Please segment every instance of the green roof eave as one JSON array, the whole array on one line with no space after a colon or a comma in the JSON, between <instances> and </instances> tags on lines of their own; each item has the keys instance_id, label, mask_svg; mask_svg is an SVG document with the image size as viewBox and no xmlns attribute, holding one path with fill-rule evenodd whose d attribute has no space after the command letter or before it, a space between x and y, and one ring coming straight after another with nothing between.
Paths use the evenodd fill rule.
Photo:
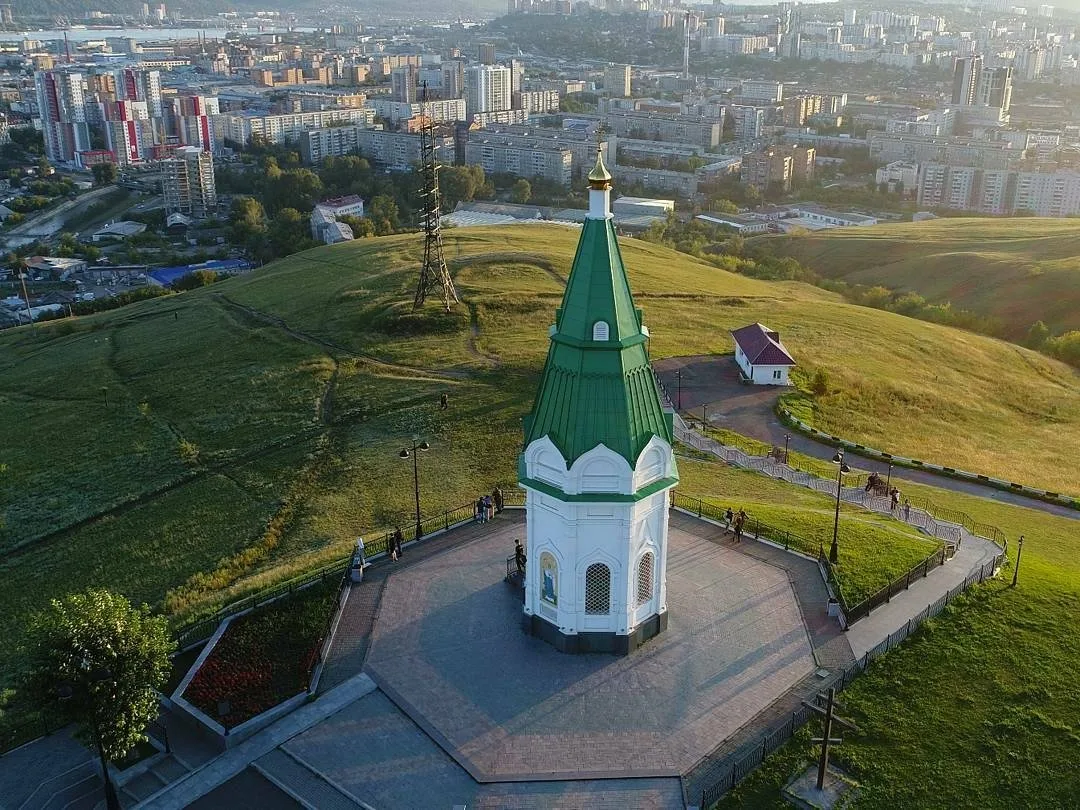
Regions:
<instances>
[{"instance_id":1,"label":"green roof eave","mask_svg":"<svg viewBox=\"0 0 1080 810\"><path fill-rule=\"evenodd\" d=\"M568 494L562 491L555 486L538 480L525 477L519 478L519 485L541 492L563 502L580 503L632 503L640 501L657 493L674 487L680 482L677 475L656 480L631 494L623 493L599 493L593 492L574 494Z\"/></svg>"}]
</instances>

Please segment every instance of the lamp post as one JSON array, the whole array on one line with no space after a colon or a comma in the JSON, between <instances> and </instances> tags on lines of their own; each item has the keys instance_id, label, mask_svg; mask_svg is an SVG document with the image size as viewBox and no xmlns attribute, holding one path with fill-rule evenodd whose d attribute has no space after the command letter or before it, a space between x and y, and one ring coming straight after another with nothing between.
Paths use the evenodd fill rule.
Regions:
<instances>
[{"instance_id":1,"label":"lamp post","mask_svg":"<svg viewBox=\"0 0 1080 810\"><path fill-rule=\"evenodd\" d=\"M1016 587L1018 579L1018 575L1024 539L1024 535L1021 535L1018 540L1018 546L1016 559L1012 581L1012 587Z\"/></svg>"},{"instance_id":2,"label":"lamp post","mask_svg":"<svg viewBox=\"0 0 1080 810\"><path fill-rule=\"evenodd\" d=\"M891 492L891 473L894 465L890 462L888 465L887 477L887 481L886 488L887 492Z\"/></svg>"},{"instance_id":3,"label":"lamp post","mask_svg":"<svg viewBox=\"0 0 1080 810\"><path fill-rule=\"evenodd\" d=\"M96 707L91 706L92 727L103 776L105 797L107 810L121 810L121 805L108 770L108 763L105 755ZM111 671L105 668L101 668L87 674L87 687L91 684L112 681L114 676ZM56 691L58 697L62 702L71 699L74 695L75 690L72 684L64 682L57 686Z\"/></svg>"},{"instance_id":4,"label":"lamp post","mask_svg":"<svg viewBox=\"0 0 1080 810\"><path fill-rule=\"evenodd\" d=\"M831 461L838 465L838 470L835 511L833 536L829 556L829 561L834 564L838 563L838 527L840 508L843 474L850 471L850 467L844 462L844 453L843 449L839 449Z\"/></svg>"},{"instance_id":5,"label":"lamp post","mask_svg":"<svg viewBox=\"0 0 1080 810\"><path fill-rule=\"evenodd\" d=\"M399 458L404 459L412 457L413 463L414 492L415 504L415 540L419 540L422 536L420 502L418 468L418 452L430 450L430 446L427 441L420 441L417 437L413 437L412 442L411 450L407 448L403 449L399 452Z\"/></svg>"},{"instance_id":6,"label":"lamp post","mask_svg":"<svg viewBox=\"0 0 1080 810\"><path fill-rule=\"evenodd\" d=\"M785 446L784 463L787 464L789 456L789 442L791 437L790 434L785 433L784 437L785 441Z\"/></svg>"},{"instance_id":7,"label":"lamp post","mask_svg":"<svg viewBox=\"0 0 1080 810\"><path fill-rule=\"evenodd\" d=\"M677 410L682 411L682 372L681 368L676 370L677 384Z\"/></svg>"}]
</instances>

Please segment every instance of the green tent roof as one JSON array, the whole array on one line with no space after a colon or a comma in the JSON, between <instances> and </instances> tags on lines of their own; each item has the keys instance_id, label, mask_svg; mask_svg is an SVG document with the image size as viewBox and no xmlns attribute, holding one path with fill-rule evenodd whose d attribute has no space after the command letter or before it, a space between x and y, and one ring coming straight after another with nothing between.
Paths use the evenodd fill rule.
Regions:
<instances>
[{"instance_id":1,"label":"green tent roof","mask_svg":"<svg viewBox=\"0 0 1080 810\"><path fill-rule=\"evenodd\" d=\"M586 219L553 334L539 389L530 418L526 420L525 445L548 435L569 464L601 443L634 465L639 454L654 435L672 443L672 431L651 368L640 310L635 308L611 219ZM593 340L603 334L593 331L600 320L607 325L607 340Z\"/></svg>"}]
</instances>

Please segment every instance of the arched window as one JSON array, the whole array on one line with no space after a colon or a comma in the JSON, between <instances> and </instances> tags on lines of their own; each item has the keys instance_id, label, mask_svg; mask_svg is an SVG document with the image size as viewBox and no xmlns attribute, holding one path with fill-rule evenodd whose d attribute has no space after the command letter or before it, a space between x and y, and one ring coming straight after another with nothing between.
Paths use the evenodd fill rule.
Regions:
<instances>
[{"instance_id":1,"label":"arched window","mask_svg":"<svg viewBox=\"0 0 1080 810\"><path fill-rule=\"evenodd\" d=\"M603 321L596 321L593 326L593 332L592 337L593 341L609 341L609 326L607 322Z\"/></svg>"},{"instance_id":2,"label":"arched window","mask_svg":"<svg viewBox=\"0 0 1080 810\"><path fill-rule=\"evenodd\" d=\"M640 606L648 602L653 596L654 571L655 559L652 552L646 552L639 561L637 572L637 605Z\"/></svg>"},{"instance_id":3,"label":"arched window","mask_svg":"<svg viewBox=\"0 0 1080 810\"><path fill-rule=\"evenodd\" d=\"M585 578L585 613L593 615L606 615L610 613L611 605L611 575L609 567L602 563L594 563L587 568Z\"/></svg>"},{"instance_id":4,"label":"arched window","mask_svg":"<svg viewBox=\"0 0 1080 810\"><path fill-rule=\"evenodd\" d=\"M556 607L558 603L558 564L554 555L549 552L544 552L540 555L541 599Z\"/></svg>"}]
</instances>

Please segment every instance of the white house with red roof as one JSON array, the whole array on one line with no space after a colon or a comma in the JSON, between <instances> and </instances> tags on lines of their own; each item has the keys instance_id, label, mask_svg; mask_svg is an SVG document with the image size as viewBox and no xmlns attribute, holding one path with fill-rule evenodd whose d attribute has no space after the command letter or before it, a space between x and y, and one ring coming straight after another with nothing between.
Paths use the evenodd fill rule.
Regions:
<instances>
[{"instance_id":1,"label":"white house with red roof","mask_svg":"<svg viewBox=\"0 0 1080 810\"><path fill-rule=\"evenodd\" d=\"M790 385L789 372L795 361L780 340L779 333L760 323L754 323L731 332L735 345L735 357L744 379L756 385Z\"/></svg>"}]
</instances>

